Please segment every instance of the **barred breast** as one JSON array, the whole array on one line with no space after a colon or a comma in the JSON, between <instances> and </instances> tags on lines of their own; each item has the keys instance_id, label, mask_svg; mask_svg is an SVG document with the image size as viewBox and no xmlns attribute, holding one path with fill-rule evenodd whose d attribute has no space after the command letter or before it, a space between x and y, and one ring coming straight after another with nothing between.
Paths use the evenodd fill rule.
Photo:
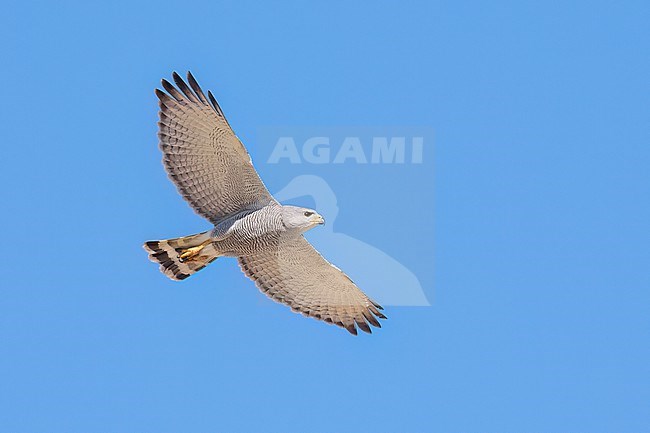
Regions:
<instances>
[{"instance_id":1,"label":"barred breast","mask_svg":"<svg viewBox=\"0 0 650 433\"><path fill-rule=\"evenodd\" d=\"M216 226L213 232L214 244L218 251L223 255L238 257L257 253L277 247L281 233L285 230L282 221L282 209L280 205L273 204L237 217L232 221Z\"/></svg>"}]
</instances>

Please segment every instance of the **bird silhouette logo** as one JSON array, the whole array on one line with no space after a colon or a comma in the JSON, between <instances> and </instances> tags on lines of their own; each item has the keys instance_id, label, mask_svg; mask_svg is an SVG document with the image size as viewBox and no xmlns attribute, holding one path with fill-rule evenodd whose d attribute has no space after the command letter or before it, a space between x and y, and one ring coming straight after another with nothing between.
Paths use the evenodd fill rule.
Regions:
<instances>
[{"instance_id":1,"label":"bird silhouette logo","mask_svg":"<svg viewBox=\"0 0 650 433\"><path fill-rule=\"evenodd\" d=\"M343 233L335 232L334 226L338 211L336 194L324 179L315 175L301 175L294 178L282 189L274 195L281 202L305 196L312 198L319 213L324 216L327 223L316 230L310 231L308 237L329 260L338 267L345 269L348 274L371 298L384 305L401 306L431 306L416 275L401 263L382 250L365 242Z\"/></svg>"}]
</instances>

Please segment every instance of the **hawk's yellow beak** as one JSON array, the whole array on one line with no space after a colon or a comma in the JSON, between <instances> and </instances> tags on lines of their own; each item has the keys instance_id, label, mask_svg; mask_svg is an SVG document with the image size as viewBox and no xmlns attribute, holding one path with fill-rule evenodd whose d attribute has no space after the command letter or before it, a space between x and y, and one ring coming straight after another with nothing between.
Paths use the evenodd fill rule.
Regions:
<instances>
[{"instance_id":1,"label":"hawk's yellow beak","mask_svg":"<svg viewBox=\"0 0 650 433\"><path fill-rule=\"evenodd\" d=\"M316 214L311 217L311 222L315 224L324 224L325 222L324 218L321 216Z\"/></svg>"}]
</instances>

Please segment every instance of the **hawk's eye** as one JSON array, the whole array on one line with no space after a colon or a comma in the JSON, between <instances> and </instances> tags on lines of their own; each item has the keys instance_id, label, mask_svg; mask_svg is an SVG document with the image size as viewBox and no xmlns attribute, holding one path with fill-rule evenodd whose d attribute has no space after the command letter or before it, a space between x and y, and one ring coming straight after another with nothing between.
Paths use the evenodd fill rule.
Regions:
<instances>
[{"instance_id":1,"label":"hawk's eye","mask_svg":"<svg viewBox=\"0 0 650 433\"><path fill-rule=\"evenodd\" d=\"M307 211L305 213L304 211L304 216L307 217L309 217L313 215L313 212Z\"/></svg>"}]
</instances>

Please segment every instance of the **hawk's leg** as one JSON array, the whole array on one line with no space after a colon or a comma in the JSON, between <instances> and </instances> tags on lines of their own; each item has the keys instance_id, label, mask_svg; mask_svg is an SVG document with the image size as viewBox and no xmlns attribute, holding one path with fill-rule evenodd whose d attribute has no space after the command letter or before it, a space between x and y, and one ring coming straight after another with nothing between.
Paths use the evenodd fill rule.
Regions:
<instances>
[{"instance_id":1,"label":"hawk's leg","mask_svg":"<svg viewBox=\"0 0 650 433\"><path fill-rule=\"evenodd\" d=\"M192 259L200 254L203 249L213 241L210 239L197 246L183 249L176 250L180 253L178 257L179 257L180 262L185 262Z\"/></svg>"}]
</instances>

